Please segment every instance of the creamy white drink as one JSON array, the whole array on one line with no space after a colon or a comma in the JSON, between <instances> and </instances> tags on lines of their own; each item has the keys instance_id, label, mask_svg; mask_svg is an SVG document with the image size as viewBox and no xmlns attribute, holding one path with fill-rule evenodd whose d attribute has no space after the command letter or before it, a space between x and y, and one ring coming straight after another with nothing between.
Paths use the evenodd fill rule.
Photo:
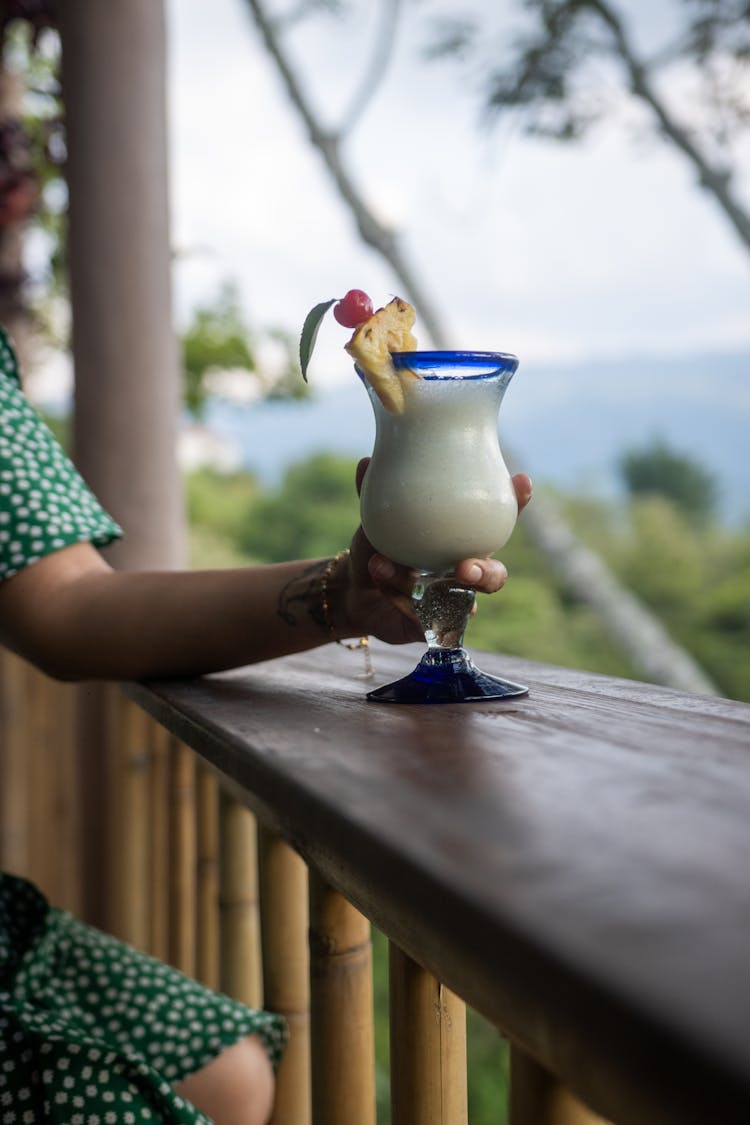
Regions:
<instances>
[{"instance_id":1,"label":"creamy white drink","mask_svg":"<svg viewBox=\"0 0 750 1125\"><path fill-rule=\"evenodd\" d=\"M403 408L398 413L386 410L376 394L370 392L376 419L376 434L372 458L363 484L360 515L365 533L377 550L397 562L425 572L448 573L464 557L488 557L500 549L510 537L517 518L517 503L513 484L499 447L497 419L500 403L517 361L498 371L498 357L477 353L467 366L465 353L457 353L464 361L453 370L443 362L430 369L427 353L414 352L394 357L397 368L402 365ZM409 379L407 370L413 370L419 377Z\"/></svg>"},{"instance_id":2,"label":"creamy white drink","mask_svg":"<svg viewBox=\"0 0 750 1125\"><path fill-rule=\"evenodd\" d=\"M458 562L469 557L489 557L503 547L511 534L518 516L515 490L498 442L497 419L504 392L518 366L518 358L506 353L455 351L419 351L414 334L415 309L399 296L375 311L365 291L352 288L342 298L319 302L307 314L300 339L300 365L305 380L320 322L331 306L337 322L354 330L345 347L369 393L377 423L374 447L361 492L361 523L374 548L396 562L419 572L412 590L413 609L424 632L427 649L411 674L367 692L367 699L379 703L438 704L514 698L528 694L527 687L477 669L462 644L475 599L474 587L457 581L453 572Z\"/></svg>"}]
</instances>

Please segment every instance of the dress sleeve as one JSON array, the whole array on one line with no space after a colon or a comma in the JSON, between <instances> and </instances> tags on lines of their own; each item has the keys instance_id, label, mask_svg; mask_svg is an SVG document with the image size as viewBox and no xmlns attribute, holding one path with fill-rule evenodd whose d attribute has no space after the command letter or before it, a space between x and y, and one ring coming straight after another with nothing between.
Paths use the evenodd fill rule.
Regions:
<instances>
[{"instance_id":1,"label":"dress sleeve","mask_svg":"<svg viewBox=\"0 0 750 1125\"><path fill-rule=\"evenodd\" d=\"M98 547L104 546L122 535L121 529L100 505L48 428L24 396L20 383L16 358L5 332L0 327L0 582L48 554L77 542L88 541Z\"/></svg>"}]
</instances>

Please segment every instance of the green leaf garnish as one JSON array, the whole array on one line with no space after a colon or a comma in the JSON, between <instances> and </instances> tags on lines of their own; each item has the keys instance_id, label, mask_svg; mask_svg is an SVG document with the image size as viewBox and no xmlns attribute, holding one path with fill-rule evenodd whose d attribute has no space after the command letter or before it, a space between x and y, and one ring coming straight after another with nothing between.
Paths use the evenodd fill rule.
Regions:
<instances>
[{"instance_id":1,"label":"green leaf garnish","mask_svg":"<svg viewBox=\"0 0 750 1125\"><path fill-rule=\"evenodd\" d=\"M299 351L301 368L303 379L307 383L307 370L312 354L322 319L330 307L336 302L337 297L328 301L322 302L313 307L305 319L301 334Z\"/></svg>"}]
</instances>

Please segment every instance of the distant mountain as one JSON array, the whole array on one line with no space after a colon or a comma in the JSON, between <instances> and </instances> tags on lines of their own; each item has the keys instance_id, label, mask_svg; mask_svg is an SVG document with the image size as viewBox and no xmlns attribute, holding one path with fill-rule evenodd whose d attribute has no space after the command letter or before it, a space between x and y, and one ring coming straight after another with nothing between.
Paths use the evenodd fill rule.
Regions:
<instances>
[{"instance_id":1,"label":"distant mountain","mask_svg":"<svg viewBox=\"0 0 750 1125\"><path fill-rule=\"evenodd\" d=\"M500 410L501 441L516 463L538 480L605 495L618 493L616 466L621 453L659 436L672 448L688 454L716 474L721 490L721 518L733 524L750 518L750 352L714 356L700 355L675 358L637 357L560 366L522 362ZM240 449L242 462L268 484L278 480L286 466L324 449L355 457L369 453L374 431L369 400L354 376L351 383L300 402L269 402L242 407L215 400L208 409L207 424Z\"/></svg>"}]
</instances>

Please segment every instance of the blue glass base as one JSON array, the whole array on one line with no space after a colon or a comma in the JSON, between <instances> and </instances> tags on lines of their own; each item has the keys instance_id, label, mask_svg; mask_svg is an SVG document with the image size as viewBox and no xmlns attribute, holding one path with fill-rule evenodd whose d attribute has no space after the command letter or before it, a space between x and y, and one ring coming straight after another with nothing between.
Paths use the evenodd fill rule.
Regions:
<instances>
[{"instance_id":1,"label":"blue glass base","mask_svg":"<svg viewBox=\"0 0 750 1125\"><path fill-rule=\"evenodd\" d=\"M528 694L528 687L481 672L473 663L464 648L445 650L428 650L412 673L399 680L369 692L366 699L377 702L418 704L425 703L456 703L516 697Z\"/></svg>"}]
</instances>

